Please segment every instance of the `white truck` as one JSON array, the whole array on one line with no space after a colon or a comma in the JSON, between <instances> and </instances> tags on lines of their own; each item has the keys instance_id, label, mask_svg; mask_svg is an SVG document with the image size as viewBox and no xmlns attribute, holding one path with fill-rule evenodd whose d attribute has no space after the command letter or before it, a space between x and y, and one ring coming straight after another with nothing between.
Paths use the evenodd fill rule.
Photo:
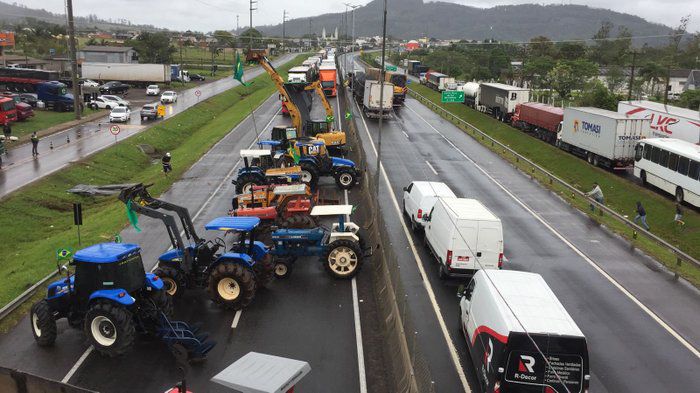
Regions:
<instances>
[{"instance_id":1,"label":"white truck","mask_svg":"<svg viewBox=\"0 0 700 393\"><path fill-rule=\"evenodd\" d=\"M478 380L479 391L490 392L558 392L581 393L588 392L590 380L590 366L586 338L573 319L541 276L532 272L483 270L477 272L466 287L461 286L457 295L460 300L460 326L466 340L468 349Z\"/></svg>"},{"instance_id":2,"label":"white truck","mask_svg":"<svg viewBox=\"0 0 700 393\"><path fill-rule=\"evenodd\" d=\"M479 83L475 82L467 82L459 88L464 91L464 95L465 99L464 104L470 107L475 108L478 101L478 97L480 89Z\"/></svg>"},{"instance_id":3,"label":"white truck","mask_svg":"<svg viewBox=\"0 0 700 393\"><path fill-rule=\"evenodd\" d=\"M512 115L515 111L517 105L530 101L530 89L499 83L481 83L479 92L478 103L486 113L490 114L497 119L509 123Z\"/></svg>"},{"instance_id":4,"label":"white truck","mask_svg":"<svg viewBox=\"0 0 700 393\"><path fill-rule=\"evenodd\" d=\"M570 107L564 109L564 113L561 130L558 136L557 145L562 149L587 159L590 164L615 169L623 169L634 163L635 146L638 141L649 136L650 130L650 120L630 118L623 114L602 109L587 107Z\"/></svg>"},{"instance_id":5,"label":"white truck","mask_svg":"<svg viewBox=\"0 0 700 393\"><path fill-rule=\"evenodd\" d=\"M135 85L141 85L145 86L155 83L161 83L170 84L172 77L171 65L167 64L142 64L120 63L104 63L86 62L81 64L81 78L86 79L109 81L114 80L129 83Z\"/></svg>"},{"instance_id":6,"label":"white truck","mask_svg":"<svg viewBox=\"0 0 700 393\"><path fill-rule=\"evenodd\" d=\"M503 232L501 220L478 200L464 198L440 197L437 201L426 219L425 234L426 243L438 262L438 274L441 279L449 277L469 277L476 271L480 269L498 269L502 267L504 255Z\"/></svg>"},{"instance_id":7,"label":"white truck","mask_svg":"<svg viewBox=\"0 0 700 393\"><path fill-rule=\"evenodd\" d=\"M683 140L695 144L700 144L700 112L691 110L649 101L620 101L618 104L618 112L632 118L650 119L651 137L672 138Z\"/></svg>"},{"instance_id":8,"label":"white truck","mask_svg":"<svg viewBox=\"0 0 700 393\"><path fill-rule=\"evenodd\" d=\"M312 81L312 69L307 66L296 66L289 69L288 74L288 83L306 83Z\"/></svg>"},{"instance_id":9,"label":"white truck","mask_svg":"<svg viewBox=\"0 0 700 393\"><path fill-rule=\"evenodd\" d=\"M393 95L394 85L387 82L383 83L383 84L376 80L366 80L364 85L363 106L363 113L369 118L380 118L378 117L390 118L393 107ZM380 99L382 88L383 90L382 102Z\"/></svg>"}]
</instances>

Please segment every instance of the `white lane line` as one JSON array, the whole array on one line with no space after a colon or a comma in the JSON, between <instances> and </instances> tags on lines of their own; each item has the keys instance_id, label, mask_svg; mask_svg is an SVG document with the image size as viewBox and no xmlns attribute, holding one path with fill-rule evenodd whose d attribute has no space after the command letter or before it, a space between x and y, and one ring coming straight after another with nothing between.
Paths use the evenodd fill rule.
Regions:
<instances>
[{"instance_id":1,"label":"white lane line","mask_svg":"<svg viewBox=\"0 0 700 393\"><path fill-rule=\"evenodd\" d=\"M79 368L84 362L92 351L93 351L94 347L91 345L81 356L78 360L64 377L61 381L63 383L68 383L69 381Z\"/></svg>"},{"instance_id":2,"label":"white lane line","mask_svg":"<svg viewBox=\"0 0 700 393\"><path fill-rule=\"evenodd\" d=\"M426 163L435 175L438 175L438 173L435 169L430 163L430 162L426 160L425 163L426 161Z\"/></svg>"},{"instance_id":3,"label":"white lane line","mask_svg":"<svg viewBox=\"0 0 700 393\"><path fill-rule=\"evenodd\" d=\"M237 310L234 316L231 326L232 329L235 329L238 325L242 312L242 310Z\"/></svg>"},{"instance_id":4,"label":"white lane line","mask_svg":"<svg viewBox=\"0 0 700 393\"><path fill-rule=\"evenodd\" d=\"M410 139L408 134L404 131L402 129L402 132L407 139Z\"/></svg>"},{"instance_id":5,"label":"white lane line","mask_svg":"<svg viewBox=\"0 0 700 393\"><path fill-rule=\"evenodd\" d=\"M611 276L606 272L594 261L586 255L578 248L554 228L550 225L538 214L530 208L516 196L494 178L485 170L470 158L453 143L434 127L430 123L414 110L408 106L405 106L413 112L466 159L470 162L500 188L540 222L565 244L588 263L612 284L637 305L647 314L699 359L700 357L700 352L654 312L645 305Z\"/></svg>"},{"instance_id":6,"label":"white lane line","mask_svg":"<svg viewBox=\"0 0 700 393\"><path fill-rule=\"evenodd\" d=\"M414 256L417 267L422 277L422 281L427 293L440 327L441 332L446 342L451 359L465 392L471 392L471 390L462 367L456 348L449 335L447 327L437 302L433 288L428 279L421 259L418 253L410 233L402 217L402 213L392 187L382 163L380 163L379 171L382 175L386 184L396 212L411 250ZM377 152L373 139L368 129L364 116L360 116L363 124L376 156ZM355 103L359 112L362 113L359 108L356 101Z\"/></svg>"},{"instance_id":7,"label":"white lane line","mask_svg":"<svg viewBox=\"0 0 700 393\"><path fill-rule=\"evenodd\" d=\"M195 214L192 218L193 223L196 219L211 201L221 188L229 179L241 161L240 157L234 166L225 177L215 190ZM88 355L92 352L94 348L91 345L83 354L65 376L62 381L64 383L68 382L86 359ZM282 109L279 108L272 117L270 121L266 124L265 128L269 127L269 126ZM249 115L228 133L234 131L248 119ZM213 150L218 144L223 142L223 138L213 146L209 151ZM208 152L207 152L192 166L201 161ZM256 142L255 140L248 146L249 150ZM157 263L150 270L152 273L157 267ZM184 231L181 231L180 236L184 235Z\"/></svg>"}]
</instances>

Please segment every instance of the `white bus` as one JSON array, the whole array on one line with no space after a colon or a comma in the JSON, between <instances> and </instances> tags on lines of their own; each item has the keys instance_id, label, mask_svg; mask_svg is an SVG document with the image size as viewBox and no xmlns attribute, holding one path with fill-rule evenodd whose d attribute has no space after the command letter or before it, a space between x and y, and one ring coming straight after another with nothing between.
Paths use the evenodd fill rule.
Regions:
<instances>
[{"instance_id":1,"label":"white bus","mask_svg":"<svg viewBox=\"0 0 700 393\"><path fill-rule=\"evenodd\" d=\"M677 202L685 201L694 206L700 207L700 146L677 139L667 138L650 138L638 142L635 152L635 158L634 175L640 178L643 185L650 184L659 188L675 196Z\"/></svg>"}]
</instances>

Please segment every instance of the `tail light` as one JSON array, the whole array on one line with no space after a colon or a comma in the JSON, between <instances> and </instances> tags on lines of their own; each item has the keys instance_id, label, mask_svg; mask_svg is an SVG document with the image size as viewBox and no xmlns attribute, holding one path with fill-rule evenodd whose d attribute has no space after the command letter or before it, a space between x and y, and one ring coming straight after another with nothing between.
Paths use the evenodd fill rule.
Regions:
<instances>
[{"instance_id":1,"label":"tail light","mask_svg":"<svg viewBox=\"0 0 700 393\"><path fill-rule=\"evenodd\" d=\"M417 213L417 217L418 219L422 219L423 214L422 209L418 209Z\"/></svg>"},{"instance_id":2,"label":"tail light","mask_svg":"<svg viewBox=\"0 0 700 393\"><path fill-rule=\"evenodd\" d=\"M503 253L499 253L498 262L498 268L501 269L503 265L504 254Z\"/></svg>"},{"instance_id":3,"label":"tail light","mask_svg":"<svg viewBox=\"0 0 700 393\"><path fill-rule=\"evenodd\" d=\"M453 256L452 250L448 250L447 252L446 263L448 266L451 266L452 260L452 254Z\"/></svg>"}]
</instances>

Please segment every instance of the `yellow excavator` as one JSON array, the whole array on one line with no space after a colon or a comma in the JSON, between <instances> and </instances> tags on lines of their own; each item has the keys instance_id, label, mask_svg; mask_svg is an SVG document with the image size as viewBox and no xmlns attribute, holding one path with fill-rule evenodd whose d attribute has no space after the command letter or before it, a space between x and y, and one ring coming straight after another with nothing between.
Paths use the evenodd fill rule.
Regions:
<instances>
[{"instance_id":1,"label":"yellow excavator","mask_svg":"<svg viewBox=\"0 0 700 393\"><path fill-rule=\"evenodd\" d=\"M246 56L246 61L258 63L270 76L280 94L284 100L292 122L292 126L298 130L300 136L320 139L324 141L326 146L330 148L343 148L347 142L346 135L343 131L333 129L334 116L333 111L323 92L320 81L298 84L286 83L262 51L250 50ZM324 107L326 114L326 119L319 121L310 120L310 108L299 108L304 101L301 95L312 90L316 93Z\"/></svg>"}]
</instances>

